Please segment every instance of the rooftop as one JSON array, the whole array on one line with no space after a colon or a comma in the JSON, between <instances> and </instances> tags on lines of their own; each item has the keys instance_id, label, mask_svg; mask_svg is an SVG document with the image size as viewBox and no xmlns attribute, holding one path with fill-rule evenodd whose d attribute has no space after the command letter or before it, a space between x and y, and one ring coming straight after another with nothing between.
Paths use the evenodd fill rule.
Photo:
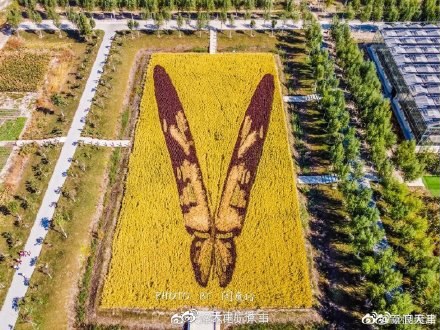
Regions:
<instances>
[{"instance_id":1,"label":"rooftop","mask_svg":"<svg viewBox=\"0 0 440 330\"><path fill-rule=\"evenodd\" d=\"M397 24L393 25L385 25L381 27L380 32L385 44L389 50L407 87L415 102L424 120L428 124L436 124L440 123L440 25L404 24Z\"/></svg>"}]
</instances>

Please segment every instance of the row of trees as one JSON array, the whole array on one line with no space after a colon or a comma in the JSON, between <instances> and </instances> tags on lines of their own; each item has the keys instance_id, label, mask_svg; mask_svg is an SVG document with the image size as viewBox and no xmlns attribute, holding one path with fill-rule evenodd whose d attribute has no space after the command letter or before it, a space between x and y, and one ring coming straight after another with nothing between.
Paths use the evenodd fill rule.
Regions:
<instances>
[{"instance_id":1,"label":"row of trees","mask_svg":"<svg viewBox=\"0 0 440 330\"><path fill-rule=\"evenodd\" d=\"M96 24L94 19L81 12L75 12L70 8L67 12L67 18L74 23L78 30L79 35L87 40L93 33L93 29ZM7 18L8 24L18 32L18 28L23 19L21 9L17 3L13 2L8 9ZM42 21L42 16L36 9L36 3L30 0L26 0L26 14L29 19L36 24L40 24ZM54 7L47 7L47 17L52 20L57 29L61 27L61 17ZM42 31L38 30L41 38L42 36ZM61 29L60 32L60 38L61 36Z\"/></svg>"},{"instance_id":2,"label":"row of trees","mask_svg":"<svg viewBox=\"0 0 440 330\"><path fill-rule=\"evenodd\" d=\"M412 311L410 296L398 290L402 285L402 275L395 267L395 255L391 247L378 248L384 239L384 231L378 226L379 212L376 207L371 205L372 197L372 190L362 182L363 176L363 165L359 158L360 142L354 130L349 124L350 115L346 107L344 95L335 74L334 64L326 50L321 49L322 38L319 23L311 17L306 28L307 43L316 84L316 90L322 97L319 102L319 106L327 122L327 132L329 136L330 150L334 171L340 179L339 189L342 193L346 210L350 219L348 229L354 254L365 277L368 297L374 310L404 314Z\"/></svg>"},{"instance_id":3,"label":"row of trees","mask_svg":"<svg viewBox=\"0 0 440 330\"><path fill-rule=\"evenodd\" d=\"M438 0L425 0L421 1L417 0L351 0L346 7L345 17L348 19L358 18L364 21L382 21L382 20L390 22L401 21L425 21L434 22L440 20L440 4Z\"/></svg>"},{"instance_id":4,"label":"row of trees","mask_svg":"<svg viewBox=\"0 0 440 330\"><path fill-rule=\"evenodd\" d=\"M346 80L355 101L360 110L359 115L362 121L366 136L366 140L371 148L371 158L377 169L383 177L391 177L393 166L389 158L389 150L396 142L396 137L392 129L391 118L392 114L389 100L384 98L381 91L381 84L376 72L374 62L365 60L362 52L355 41L351 38L350 27L346 24L342 24L335 18L332 30L332 35L335 40L336 44L338 63L345 71ZM405 164L412 163L414 166L403 166L402 169L407 179L412 180L423 175L423 165L419 163L414 152L403 155L408 159L402 159L400 163ZM398 157L404 154L396 153Z\"/></svg>"},{"instance_id":5,"label":"row of trees","mask_svg":"<svg viewBox=\"0 0 440 330\"><path fill-rule=\"evenodd\" d=\"M274 0L76 0L72 1L62 0L38 0L38 3L47 8L77 6L89 11L100 9L107 11L112 11L116 9L137 10L143 9L152 12L156 12L166 8L170 10L189 11L197 10L198 11L226 11L233 10L238 11L242 10L249 11L257 9L271 12L274 8ZM296 8L293 0L287 0L279 9L284 9L291 12ZM36 3L37 0L19 0L21 6L28 7L30 3Z\"/></svg>"},{"instance_id":6,"label":"row of trees","mask_svg":"<svg viewBox=\"0 0 440 330\"><path fill-rule=\"evenodd\" d=\"M432 238L427 235L429 223L423 212L422 202L411 193L406 185L397 181L393 175L393 166L387 155L387 149L395 142L395 137L391 129L390 119L391 111L388 104L380 94L380 84L374 67L371 62L364 60L362 53L350 35L350 31L346 25L335 21L331 31L336 43L337 53L340 57L340 62L347 78L347 82L359 109L358 113L366 130L366 139L370 147L373 161L378 169L382 185L380 206L381 204L383 216L393 221L387 233L398 239L391 241L399 259L403 261L396 266L410 282L405 286L411 294L411 298L415 310L419 312L439 314L440 309L440 292L438 275L439 269L439 259L433 255L434 247ZM405 142L398 147L397 153L400 160L408 166L412 162L417 163L412 142ZM366 265L367 269L373 269L379 262L370 260ZM399 302L404 303L409 307L408 296Z\"/></svg>"},{"instance_id":7,"label":"row of trees","mask_svg":"<svg viewBox=\"0 0 440 330\"><path fill-rule=\"evenodd\" d=\"M20 5L25 7L34 6L37 2L46 8L50 8L75 6L80 7L87 11L91 11L99 9L107 11L113 11L117 9L130 11L141 10L147 13L154 13L166 9L172 11L176 10L183 11L190 11L227 12L233 10L237 12L243 10L247 12L255 10L262 10L268 14L275 9L280 10L297 15L299 6L292 0L288 0L278 4L273 0L76 0L72 1L64 0L19 0ZM419 0L352 0L347 4L345 15L347 19L359 18L364 21L372 20L375 21L436 21L440 20L440 7L439 0L423 0L421 6ZM301 1L300 7L307 7L307 1Z\"/></svg>"}]
</instances>

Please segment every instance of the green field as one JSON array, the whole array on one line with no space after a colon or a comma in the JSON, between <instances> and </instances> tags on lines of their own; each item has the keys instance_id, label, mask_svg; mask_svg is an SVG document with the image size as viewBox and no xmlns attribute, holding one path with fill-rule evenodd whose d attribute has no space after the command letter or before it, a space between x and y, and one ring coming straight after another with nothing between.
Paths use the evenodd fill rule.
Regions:
<instances>
[{"instance_id":1,"label":"green field","mask_svg":"<svg viewBox=\"0 0 440 330\"><path fill-rule=\"evenodd\" d=\"M4 122L4 123L0 125L0 141L8 141L17 140L19 137L23 129L26 122L27 118L23 117L18 117L14 119L9 119Z\"/></svg>"},{"instance_id":2,"label":"green field","mask_svg":"<svg viewBox=\"0 0 440 330\"><path fill-rule=\"evenodd\" d=\"M423 182L426 188L430 191L432 195L436 197L440 197L440 176L424 176L423 178Z\"/></svg>"}]
</instances>

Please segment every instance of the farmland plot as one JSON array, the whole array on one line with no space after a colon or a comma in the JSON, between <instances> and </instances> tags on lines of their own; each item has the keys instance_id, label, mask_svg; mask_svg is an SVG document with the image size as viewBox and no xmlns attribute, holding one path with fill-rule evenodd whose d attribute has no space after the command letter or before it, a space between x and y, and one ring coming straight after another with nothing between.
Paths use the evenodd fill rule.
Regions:
<instances>
[{"instance_id":1,"label":"farmland plot","mask_svg":"<svg viewBox=\"0 0 440 330\"><path fill-rule=\"evenodd\" d=\"M274 59L271 54L230 54L206 55L184 54L156 54L151 58L135 140L130 162L125 194L112 248L112 258L102 294L101 308L146 309L158 309L167 310L192 306L242 309L257 308L293 308L310 307L312 302L304 240L299 215L293 167L287 138L285 117Z\"/></svg>"}]
</instances>

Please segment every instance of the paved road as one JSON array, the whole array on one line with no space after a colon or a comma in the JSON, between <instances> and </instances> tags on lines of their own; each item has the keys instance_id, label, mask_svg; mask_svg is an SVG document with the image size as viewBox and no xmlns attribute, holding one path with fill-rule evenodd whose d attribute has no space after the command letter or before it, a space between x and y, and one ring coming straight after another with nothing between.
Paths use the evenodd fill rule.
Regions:
<instances>
[{"instance_id":1,"label":"paved road","mask_svg":"<svg viewBox=\"0 0 440 330\"><path fill-rule=\"evenodd\" d=\"M130 140L113 140L97 139L89 137L79 137L78 142L85 144L108 147L126 147L130 146L131 142ZM35 140L28 140L6 141L0 141L0 147L9 146L23 146L23 145L35 143L39 145L52 144L61 144L66 142L67 137L58 137L54 138Z\"/></svg>"},{"instance_id":2,"label":"paved road","mask_svg":"<svg viewBox=\"0 0 440 330\"><path fill-rule=\"evenodd\" d=\"M217 51L217 31L213 29L210 29L210 36L209 49L209 53L211 54L215 54Z\"/></svg>"},{"instance_id":3,"label":"paved road","mask_svg":"<svg viewBox=\"0 0 440 330\"><path fill-rule=\"evenodd\" d=\"M322 97L317 94L312 94L308 95L291 95L283 96L283 101L287 103L306 103L310 101L319 101L321 98Z\"/></svg>"},{"instance_id":4,"label":"paved road","mask_svg":"<svg viewBox=\"0 0 440 330\"><path fill-rule=\"evenodd\" d=\"M17 303L20 298L24 297L28 288L29 281L35 269L36 261L42 249L42 243L48 231L54 211L53 203L58 201L60 194L60 190L66 179L66 174L71 164L71 161L74 156L78 141L85 122L82 118L87 115L89 109L103 69L115 31L111 26L104 30L105 33L90 75L87 81L85 89L81 98L70 129L66 138L52 176L49 182L48 187L27 241L23 251L30 251L30 255L21 258L22 262L18 269L16 270L5 300L0 313L0 329L4 330L13 328L17 320L19 310Z\"/></svg>"},{"instance_id":5,"label":"paved road","mask_svg":"<svg viewBox=\"0 0 440 330\"><path fill-rule=\"evenodd\" d=\"M211 20L208 26L210 29L225 30L250 30L250 20L236 20L234 25L227 24L223 24L218 20ZM102 29L104 30L109 28L120 31L125 30L129 30L127 26L128 19L122 19L118 20L114 19L112 20L96 20L96 29ZM376 31L378 27L385 23L379 22L363 22L356 20L354 20L349 22L350 27L355 30L369 32ZM36 24L27 20L20 25L20 29L28 29L33 30L42 29L55 30L57 29L53 24L51 20L43 20L41 24ZM279 20L275 30L286 30L301 29L303 26L303 21L301 20L294 22L292 20L288 20L285 25L281 20ZM157 30L157 26L155 25L153 20L138 20L140 30ZM271 22L260 19L255 19L255 30L272 30ZM160 27L163 30L177 30L178 28L176 20L172 20ZM61 29L75 29L74 25L69 20L61 20ZM182 28L182 30L196 30L197 25L195 20L192 20L189 25L185 24ZM329 29L331 25L331 20L321 20L320 22L323 29Z\"/></svg>"}]
</instances>

